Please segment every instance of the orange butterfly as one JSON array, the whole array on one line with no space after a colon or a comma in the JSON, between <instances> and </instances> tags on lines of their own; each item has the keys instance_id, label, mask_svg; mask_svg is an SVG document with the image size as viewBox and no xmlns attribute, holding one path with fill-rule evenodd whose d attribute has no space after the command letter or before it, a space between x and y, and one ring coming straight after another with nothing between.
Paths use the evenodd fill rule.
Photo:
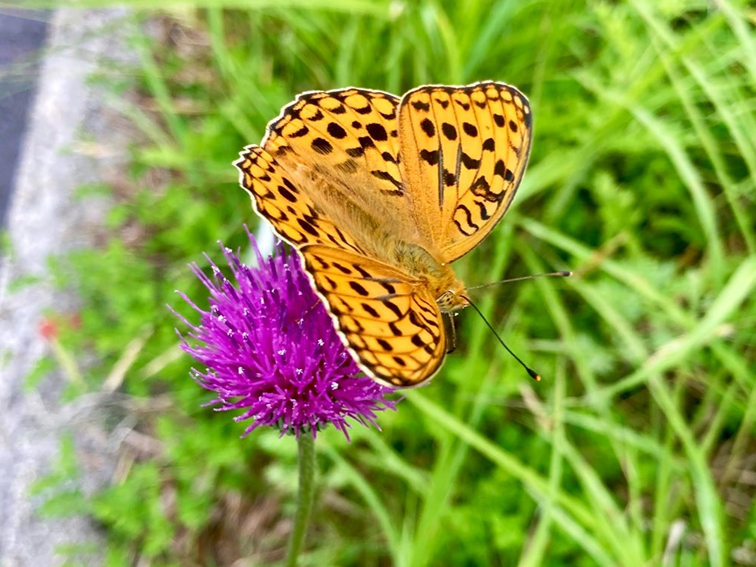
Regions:
<instances>
[{"instance_id":1,"label":"orange butterfly","mask_svg":"<svg viewBox=\"0 0 756 567\"><path fill-rule=\"evenodd\" d=\"M302 93L269 124L261 146L248 145L234 164L240 171L240 185L250 193L256 212L271 224L276 233L297 250L314 287L327 306L344 343L365 373L382 384L403 389L427 382L441 367L448 349L442 316L468 306L465 287L449 265L472 250L497 225L511 202L526 169L532 138L532 115L526 96L505 83L487 81L464 86L421 86L406 93L401 99L385 92L353 88Z\"/></svg>"}]
</instances>

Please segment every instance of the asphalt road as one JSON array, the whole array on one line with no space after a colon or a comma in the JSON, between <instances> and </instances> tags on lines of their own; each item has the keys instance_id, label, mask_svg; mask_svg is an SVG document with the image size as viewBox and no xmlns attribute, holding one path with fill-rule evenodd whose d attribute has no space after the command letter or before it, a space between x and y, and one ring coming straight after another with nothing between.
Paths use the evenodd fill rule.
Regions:
<instances>
[{"instance_id":1,"label":"asphalt road","mask_svg":"<svg viewBox=\"0 0 756 567\"><path fill-rule=\"evenodd\" d=\"M43 12L37 12L3 11L0 7L0 230L4 228L22 142L26 129L29 108L32 101L39 70L39 62L48 27L46 19L50 14Z\"/></svg>"},{"instance_id":2,"label":"asphalt road","mask_svg":"<svg viewBox=\"0 0 756 567\"><path fill-rule=\"evenodd\" d=\"M125 42L130 23L126 9L89 10L60 8L49 15L48 42L43 48L33 47L32 40L40 41L46 25L34 19L8 16L8 10L0 7L0 55L7 64L0 65L0 186L2 192L4 224L10 249L0 249L0 495L0 567L52 567L68 564L102 567L104 547L102 532L86 516L46 517L38 512L50 493L35 494L32 487L57 467L62 436L73 438L79 475L68 486L89 494L112 480L118 444L113 431L104 427L106 408L94 392L69 403L61 395L71 378L56 365L34 388L29 387L27 376L53 348L38 330L49 313L72 314L79 308L76 294L56 289L49 276L49 257L63 257L72 250L94 246L106 233L103 224L110 204L106 197L75 199L77 188L118 177L130 138L116 113L104 105L102 94L87 79L100 68L119 69L114 57L128 69L132 55ZM66 564L65 550L83 547L91 551ZM101 151L95 155L80 149L81 132ZM38 60L38 67L24 67L24 62Z\"/></svg>"}]
</instances>

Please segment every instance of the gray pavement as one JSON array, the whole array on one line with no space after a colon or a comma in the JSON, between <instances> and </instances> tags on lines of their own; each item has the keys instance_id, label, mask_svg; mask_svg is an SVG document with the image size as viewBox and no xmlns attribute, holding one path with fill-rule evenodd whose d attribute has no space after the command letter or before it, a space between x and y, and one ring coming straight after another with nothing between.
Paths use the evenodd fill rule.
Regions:
<instances>
[{"instance_id":1,"label":"gray pavement","mask_svg":"<svg viewBox=\"0 0 756 567\"><path fill-rule=\"evenodd\" d=\"M40 358L49 353L49 344L39 335L38 326L46 311L75 312L76 296L54 291L47 276L46 259L76 248L92 246L103 230L102 225L109 203L104 199L74 200L73 193L79 186L112 178L122 159L129 136L116 115L103 106L98 92L88 85L87 78L106 57L127 52L117 30L123 31L123 24L112 25L125 16L123 11L58 10L51 18L47 54L40 69L39 82L15 176L15 187L7 217L7 228L12 247L10 254L0 258L0 472L0 567L52 566L64 564L65 558L55 550L60 545L93 544L96 551L79 564L102 565L102 534L87 518L45 519L37 514L40 498L30 498L30 486L49 471L58 458L60 437L66 432L72 432L82 473L81 489L88 493L110 480L114 464L113 446L106 432L102 429L99 405L87 397L71 405L61 404L60 395L67 379L61 371L53 371L31 392L23 382ZM16 291L12 283L20 278L34 278L34 282ZM86 132L87 146L79 144L81 133Z\"/></svg>"}]
</instances>

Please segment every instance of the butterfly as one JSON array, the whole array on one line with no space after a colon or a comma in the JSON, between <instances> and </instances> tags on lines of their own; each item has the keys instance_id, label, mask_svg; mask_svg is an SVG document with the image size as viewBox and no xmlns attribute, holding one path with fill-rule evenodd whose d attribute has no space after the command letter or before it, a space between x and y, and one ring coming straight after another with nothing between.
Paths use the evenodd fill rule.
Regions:
<instances>
[{"instance_id":1,"label":"butterfly","mask_svg":"<svg viewBox=\"0 0 756 567\"><path fill-rule=\"evenodd\" d=\"M486 237L506 212L522 179L529 155L532 137L532 114L527 98L516 88L500 82L486 81L463 86L422 85L399 97L385 92L356 88L304 92L283 108L279 116L269 123L262 144L246 146L236 162L242 187L251 195L255 211L298 253L315 290L327 306L342 341L363 371L379 383L395 388L415 387L429 381L443 365L449 342L442 317L469 305L464 283L457 278L450 264L471 251Z\"/></svg>"}]
</instances>

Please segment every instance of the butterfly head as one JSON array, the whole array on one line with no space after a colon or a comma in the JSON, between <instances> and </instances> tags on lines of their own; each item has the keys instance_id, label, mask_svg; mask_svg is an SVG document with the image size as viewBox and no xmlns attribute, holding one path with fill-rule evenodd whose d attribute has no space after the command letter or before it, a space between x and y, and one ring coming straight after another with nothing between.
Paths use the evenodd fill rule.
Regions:
<instances>
[{"instance_id":1,"label":"butterfly head","mask_svg":"<svg viewBox=\"0 0 756 567\"><path fill-rule=\"evenodd\" d=\"M436 300L442 313L453 313L466 307L470 304L468 299L465 294L465 290L464 286L461 282L457 282L459 285L457 289L452 288L441 294Z\"/></svg>"}]
</instances>

